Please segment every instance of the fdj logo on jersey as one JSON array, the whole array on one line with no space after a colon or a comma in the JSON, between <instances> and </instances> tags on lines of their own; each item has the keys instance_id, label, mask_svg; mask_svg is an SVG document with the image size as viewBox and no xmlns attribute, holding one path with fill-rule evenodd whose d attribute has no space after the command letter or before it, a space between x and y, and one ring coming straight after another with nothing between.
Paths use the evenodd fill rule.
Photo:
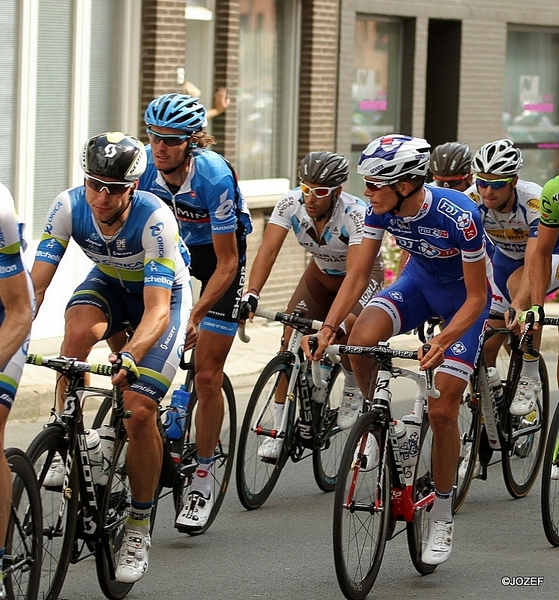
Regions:
<instances>
[{"instance_id":1,"label":"fdj logo on jersey","mask_svg":"<svg viewBox=\"0 0 559 600\"><path fill-rule=\"evenodd\" d=\"M437 207L438 211L447 216L456 223L457 228L462 231L466 240L470 240L475 238L477 234L477 229L475 223L472 218L472 213L464 210L447 199L445 197Z\"/></svg>"}]
</instances>

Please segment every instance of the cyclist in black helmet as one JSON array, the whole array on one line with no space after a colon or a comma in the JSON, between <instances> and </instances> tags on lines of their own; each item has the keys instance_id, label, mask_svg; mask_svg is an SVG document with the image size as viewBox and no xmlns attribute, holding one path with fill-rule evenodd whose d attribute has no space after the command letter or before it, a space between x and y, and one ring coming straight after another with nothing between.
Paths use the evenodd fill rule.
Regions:
<instances>
[{"instance_id":1,"label":"cyclist in black helmet","mask_svg":"<svg viewBox=\"0 0 559 600\"><path fill-rule=\"evenodd\" d=\"M363 221L366 207L363 201L343 191L342 186L349 176L349 164L345 157L325 151L310 152L301 162L299 167L300 185L283 196L274 208L249 276L248 289L243 298L245 313L252 319L263 287L267 280L289 230L293 229L299 243L312 257L287 307L287 313L297 309L302 310L308 318L321 320L325 317L344 278L347 267L360 243L363 233ZM338 415L338 425L344 429L350 428L357 418L362 406L362 397L348 362L343 364L346 377L343 400ZM361 299L354 307L352 314L357 317L363 305L383 286L384 269L379 255L370 274L370 282ZM269 459L277 458L282 440L267 438L259 450L259 456ZM284 404L276 403L276 417L280 423ZM288 328L282 341L282 349L286 348L291 332Z\"/></svg>"},{"instance_id":2,"label":"cyclist in black helmet","mask_svg":"<svg viewBox=\"0 0 559 600\"><path fill-rule=\"evenodd\" d=\"M472 182L472 177L471 166L473 155L469 146L460 142L448 142L435 147L431 154L429 167L431 172L436 186L455 189L462 192L466 191Z\"/></svg>"}]
</instances>

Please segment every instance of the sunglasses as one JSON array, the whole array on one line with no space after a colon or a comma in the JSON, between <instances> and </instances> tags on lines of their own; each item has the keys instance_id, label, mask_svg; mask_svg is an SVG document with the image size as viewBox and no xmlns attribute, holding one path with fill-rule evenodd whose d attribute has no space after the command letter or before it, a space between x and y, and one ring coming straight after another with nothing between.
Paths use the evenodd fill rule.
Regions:
<instances>
[{"instance_id":1,"label":"sunglasses","mask_svg":"<svg viewBox=\"0 0 559 600\"><path fill-rule=\"evenodd\" d=\"M393 185L397 181L379 182L369 180L364 177L363 180L367 188L374 191L386 186Z\"/></svg>"},{"instance_id":2,"label":"sunglasses","mask_svg":"<svg viewBox=\"0 0 559 600\"><path fill-rule=\"evenodd\" d=\"M491 187L494 190L498 190L503 188L514 180L514 177L503 179L489 180L476 176L475 182L478 187L485 188Z\"/></svg>"},{"instance_id":3,"label":"sunglasses","mask_svg":"<svg viewBox=\"0 0 559 600\"><path fill-rule=\"evenodd\" d=\"M468 176L468 174L463 174L465 175L450 177L440 177L433 174L433 179L438 187L452 188L453 189L459 186Z\"/></svg>"},{"instance_id":4,"label":"sunglasses","mask_svg":"<svg viewBox=\"0 0 559 600\"><path fill-rule=\"evenodd\" d=\"M147 133L149 142L155 145L162 141L166 146L170 147L174 147L182 144L192 136L188 134L183 135L163 134L154 132L150 128L146 128Z\"/></svg>"},{"instance_id":5,"label":"sunglasses","mask_svg":"<svg viewBox=\"0 0 559 600\"><path fill-rule=\"evenodd\" d=\"M317 187L313 188L302 182L300 184L300 188L304 196L308 196L312 193L318 199L322 199L327 197L335 190L340 186L330 187Z\"/></svg>"},{"instance_id":6,"label":"sunglasses","mask_svg":"<svg viewBox=\"0 0 559 600\"><path fill-rule=\"evenodd\" d=\"M98 179L90 175L85 175L86 185L96 192L100 193L105 190L109 195L117 195L123 193L134 185L134 182L109 182Z\"/></svg>"}]
</instances>

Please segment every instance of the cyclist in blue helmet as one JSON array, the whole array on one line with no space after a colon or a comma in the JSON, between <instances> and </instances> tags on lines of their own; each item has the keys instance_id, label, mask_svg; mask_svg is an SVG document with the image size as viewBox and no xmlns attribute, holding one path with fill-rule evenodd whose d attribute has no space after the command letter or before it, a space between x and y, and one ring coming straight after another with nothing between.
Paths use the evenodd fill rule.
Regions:
<instances>
[{"instance_id":1,"label":"cyclist in blue helmet","mask_svg":"<svg viewBox=\"0 0 559 600\"><path fill-rule=\"evenodd\" d=\"M196 98L185 94L165 94L152 100L144 113L149 142L147 170L140 180L140 188L154 193L170 207L177 220L181 237L189 250L191 274L201 282L201 296L193 308L188 328L185 349L196 346L195 382L198 400L196 419L197 443L197 468L182 511L178 516L176 525L182 530L195 532L205 526L213 505L210 483L214 452L222 422L224 409L221 389L224 365L237 329L240 301L244 284L246 260L246 236L253 230L250 214L239 188L236 175L232 167L221 155L201 147L199 141L206 124L206 109Z\"/></svg>"}]
</instances>

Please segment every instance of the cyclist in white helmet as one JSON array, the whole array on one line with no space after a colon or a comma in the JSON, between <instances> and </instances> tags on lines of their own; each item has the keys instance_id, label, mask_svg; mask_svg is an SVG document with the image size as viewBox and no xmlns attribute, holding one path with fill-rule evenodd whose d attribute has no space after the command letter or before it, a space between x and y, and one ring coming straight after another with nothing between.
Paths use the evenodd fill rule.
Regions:
<instances>
[{"instance_id":1,"label":"cyclist in white helmet","mask_svg":"<svg viewBox=\"0 0 559 600\"><path fill-rule=\"evenodd\" d=\"M474 156L472 168L475 173L475 182L466 192L477 204L481 212L483 225L488 236L495 246L492 258L494 272L494 286L492 296L492 313L500 313L508 320L507 310L511 305L518 314L532 305L529 282L529 269L525 269L536 246L540 212L539 208L542 189L538 184L520 179L518 174L523 164L522 152L507 138L485 144ZM537 396L541 389L537 358L525 353L523 361L522 374L509 411L516 416L528 415L536 405ZM495 366L496 356L503 341L503 336L494 336L485 346L486 358L490 366ZM554 267L549 287L550 292L559 287L556 275L559 264L559 248L555 248L553 257ZM534 347L539 348L541 332L534 337ZM499 326L498 320L491 320L490 325ZM510 324L516 326L516 320Z\"/></svg>"},{"instance_id":2,"label":"cyclist in white helmet","mask_svg":"<svg viewBox=\"0 0 559 600\"><path fill-rule=\"evenodd\" d=\"M371 346L419 326L432 316L442 316L446 325L431 341L431 349L420 360L421 369L439 367L435 380L441 398L429 400L429 414L433 435L433 474L436 496L429 518L429 536L422 557L423 563L436 565L445 562L451 555L453 534L452 498L459 455L458 411L462 395L472 373L489 310L485 241L479 210L462 192L425 185L430 156L429 145L424 139L395 134L381 137L370 143L361 156L357 172L363 176L370 205L366 212L363 238L356 259L349 267L343 283L318 335L318 351L312 356L308 349L308 337L302 343L308 358L319 360L325 347L334 340L333 330L341 323L368 283L368 276L386 231L391 232L399 246L409 251L410 257L398 279L371 299L356 320L349 337L349 344ZM369 396L372 379L370 359L352 355L351 361L361 392Z\"/></svg>"}]
</instances>

